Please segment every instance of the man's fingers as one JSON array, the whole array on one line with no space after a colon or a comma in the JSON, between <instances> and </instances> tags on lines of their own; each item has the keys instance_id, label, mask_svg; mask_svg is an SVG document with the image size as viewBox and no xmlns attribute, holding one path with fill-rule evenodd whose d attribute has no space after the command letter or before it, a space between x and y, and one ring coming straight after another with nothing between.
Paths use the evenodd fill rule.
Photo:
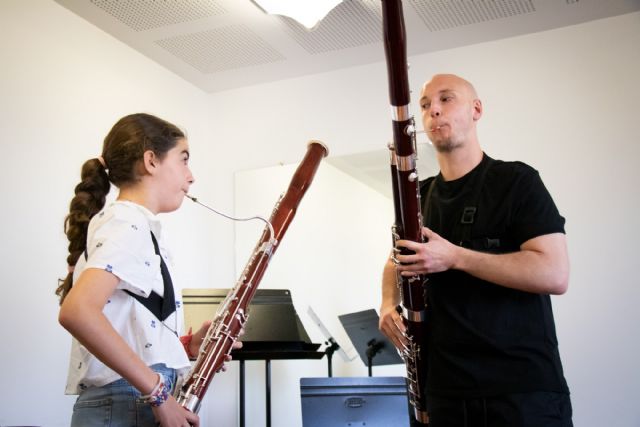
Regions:
<instances>
[{"instance_id":1,"label":"man's fingers","mask_svg":"<svg viewBox=\"0 0 640 427\"><path fill-rule=\"evenodd\" d=\"M392 319L394 324L398 330L402 333L404 333L406 329L404 322L402 318L399 313L396 312L392 314Z\"/></svg>"},{"instance_id":2,"label":"man's fingers","mask_svg":"<svg viewBox=\"0 0 640 427\"><path fill-rule=\"evenodd\" d=\"M401 316L397 313L393 312L391 316L391 321L389 326L388 324L390 330L389 337L397 348L402 349L406 344L405 332L406 328L403 321Z\"/></svg>"}]
</instances>

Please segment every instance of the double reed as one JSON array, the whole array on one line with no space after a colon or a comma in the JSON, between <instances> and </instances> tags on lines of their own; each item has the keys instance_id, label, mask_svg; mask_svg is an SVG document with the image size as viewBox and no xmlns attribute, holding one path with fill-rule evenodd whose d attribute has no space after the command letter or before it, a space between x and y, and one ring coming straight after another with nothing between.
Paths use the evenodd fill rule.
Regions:
<instances>
[{"instance_id":1,"label":"double reed","mask_svg":"<svg viewBox=\"0 0 640 427\"><path fill-rule=\"evenodd\" d=\"M277 249L290 223L294 217L298 206L307 189L311 183L321 160L328 154L327 148L319 141L311 141L308 146L306 155L296 170L285 194L281 196L270 217L271 227L266 226L240 278L219 307L201 346L197 359L181 387L176 390L176 399L180 405L195 413L199 410L201 402L215 374L221 369L249 315L248 308L271 258Z\"/></svg>"},{"instance_id":2,"label":"double reed","mask_svg":"<svg viewBox=\"0 0 640 427\"><path fill-rule=\"evenodd\" d=\"M409 110L410 98L406 53L406 38L402 4L401 0L382 0L384 42L386 57L393 128L393 142L390 146L392 184L395 214L395 223L392 229L394 247L398 239L424 242L421 232L422 218L418 175L416 169L416 151L414 119ZM425 287L426 275L407 277L397 275L397 284L400 290L401 300L401 313L405 324L408 344L401 352L407 371L409 399L414 411L414 415L418 424L428 424L425 390L427 367L427 357L425 341L426 303ZM403 248L400 254L412 254L407 249Z\"/></svg>"}]
</instances>

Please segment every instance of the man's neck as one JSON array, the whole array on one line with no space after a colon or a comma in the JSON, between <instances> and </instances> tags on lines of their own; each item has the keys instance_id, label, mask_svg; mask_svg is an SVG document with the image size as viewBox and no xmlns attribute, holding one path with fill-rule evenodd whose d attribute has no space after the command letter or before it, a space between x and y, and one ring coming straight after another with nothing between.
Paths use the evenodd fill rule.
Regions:
<instances>
[{"instance_id":1,"label":"man's neck","mask_svg":"<svg viewBox=\"0 0 640 427\"><path fill-rule=\"evenodd\" d=\"M437 152L437 158L440 168L441 173L445 181L451 181L462 177L475 168L482 160L483 156L483 152L478 144L474 144L468 147L461 147L449 152Z\"/></svg>"}]
</instances>

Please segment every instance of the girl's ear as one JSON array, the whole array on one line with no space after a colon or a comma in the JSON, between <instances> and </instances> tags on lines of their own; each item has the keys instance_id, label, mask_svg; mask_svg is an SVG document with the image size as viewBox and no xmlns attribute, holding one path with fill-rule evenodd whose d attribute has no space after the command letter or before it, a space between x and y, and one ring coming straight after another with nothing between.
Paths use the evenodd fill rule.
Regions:
<instances>
[{"instance_id":1,"label":"girl's ear","mask_svg":"<svg viewBox=\"0 0 640 427\"><path fill-rule=\"evenodd\" d=\"M143 163L144 169L148 174L152 175L155 173L158 162L157 156L155 154L152 150L146 150L143 155Z\"/></svg>"}]
</instances>

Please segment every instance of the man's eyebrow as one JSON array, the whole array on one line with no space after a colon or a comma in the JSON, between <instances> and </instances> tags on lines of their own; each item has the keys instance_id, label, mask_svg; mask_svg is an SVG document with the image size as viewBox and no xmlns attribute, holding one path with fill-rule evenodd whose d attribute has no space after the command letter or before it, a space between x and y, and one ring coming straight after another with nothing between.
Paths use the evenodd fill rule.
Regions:
<instances>
[{"instance_id":1,"label":"man's eyebrow","mask_svg":"<svg viewBox=\"0 0 640 427\"><path fill-rule=\"evenodd\" d=\"M443 89L439 91L438 91L436 95L440 95L445 94L454 93L456 92L452 89ZM429 98L431 97L425 95L420 98L420 101L427 100L431 99Z\"/></svg>"},{"instance_id":2,"label":"man's eyebrow","mask_svg":"<svg viewBox=\"0 0 640 427\"><path fill-rule=\"evenodd\" d=\"M182 150L181 154L186 154L188 158L190 157L190 153L189 150L185 149L186 150Z\"/></svg>"}]
</instances>

